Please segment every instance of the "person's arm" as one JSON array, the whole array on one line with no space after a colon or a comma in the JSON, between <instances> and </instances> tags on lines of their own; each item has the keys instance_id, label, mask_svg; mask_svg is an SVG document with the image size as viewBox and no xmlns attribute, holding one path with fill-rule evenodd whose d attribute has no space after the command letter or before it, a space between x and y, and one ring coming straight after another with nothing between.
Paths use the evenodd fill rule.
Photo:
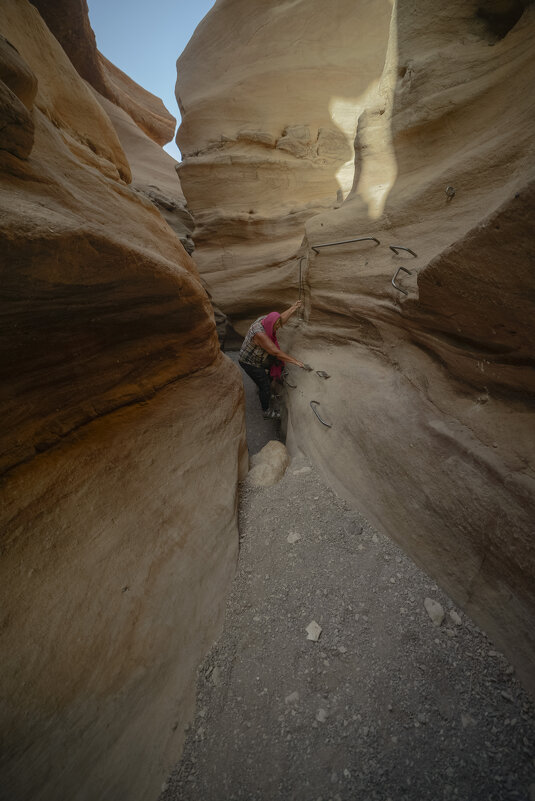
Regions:
<instances>
[{"instance_id":1,"label":"person's arm","mask_svg":"<svg viewBox=\"0 0 535 801\"><path fill-rule=\"evenodd\" d=\"M286 310L281 313L281 321L283 325L284 325L297 309L301 307L302 304L300 300L299 300Z\"/></svg>"},{"instance_id":2,"label":"person's arm","mask_svg":"<svg viewBox=\"0 0 535 801\"><path fill-rule=\"evenodd\" d=\"M295 359L295 358L279 349L270 339L267 334L257 333L253 338L253 342L263 348L268 353L274 356L282 361L290 363L302 368L304 366L303 363Z\"/></svg>"}]
</instances>

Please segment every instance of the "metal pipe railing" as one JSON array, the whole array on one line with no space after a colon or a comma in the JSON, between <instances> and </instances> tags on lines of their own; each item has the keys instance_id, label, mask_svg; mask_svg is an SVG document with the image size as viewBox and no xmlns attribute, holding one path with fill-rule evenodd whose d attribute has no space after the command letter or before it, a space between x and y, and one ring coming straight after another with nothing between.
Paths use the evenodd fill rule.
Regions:
<instances>
[{"instance_id":1,"label":"metal pipe railing","mask_svg":"<svg viewBox=\"0 0 535 801\"><path fill-rule=\"evenodd\" d=\"M311 246L312 250L317 253L318 249L320 248L333 246L362 241L375 241L380 246L380 241L375 237L360 237L351 239L327 243Z\"/></svg>"}]
</instances>

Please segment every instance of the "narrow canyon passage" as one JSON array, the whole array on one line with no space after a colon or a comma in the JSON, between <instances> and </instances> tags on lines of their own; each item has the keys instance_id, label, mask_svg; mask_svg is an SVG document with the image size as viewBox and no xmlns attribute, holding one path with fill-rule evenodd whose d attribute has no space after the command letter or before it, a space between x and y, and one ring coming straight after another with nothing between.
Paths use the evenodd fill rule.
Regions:
<instances>
[{"instance_id":1,"label":"narrow canyon passage","mask_svg":"<svg viewBox=\"0 0 535 801\"><path fill-rule=\"evenodd\" d=\"M532 233L535 204L535 4L526 0L414 0L211 0L198 4L105 3L100 0L0 0L0 316L1 420L0 475L1 801L387 801L535 801L535 241ZM291 357L280 427L272 407L264 420L254 386L237 365L237 351L255 320L271 316L256 342L273 356L275 316L283 318L280 345ZM176 36L194 9L198 19L181 46ZM99 4L103 13L102 41L89 16ZM155 66L166 39L170 72ZM122 60L123 45L134 55L132 75ZM148 15L136 34L136 12Z\"/></svg>"},{"instance_id":2,"label":"narrow canyon passage","mask_svg":"<svg viewBox=\"0 0 535 801\"><path fill-rule=\"evenodd\" d=\"M241 546L238 569L226 611L224 632L200 668L195 719L189 731L182 759L166 785L159 801L226 801L230 799L304 801L364 799L431 801L438 799L505 800L535 799L535 707L515 679L514 669L461 610L387 538L375 531L326 486L315 468L300 455L292 460L281 482L267 489L242 485L240 519ZM249 429L264 426L253 384L246 379ZM424 605L427 598L441 606L445 617L434 622ZM270 432L249 430L249 443L261 448ZM313 620L322 628L318 641L307 640L307 628Z\"/></svg>"}]
</instances>

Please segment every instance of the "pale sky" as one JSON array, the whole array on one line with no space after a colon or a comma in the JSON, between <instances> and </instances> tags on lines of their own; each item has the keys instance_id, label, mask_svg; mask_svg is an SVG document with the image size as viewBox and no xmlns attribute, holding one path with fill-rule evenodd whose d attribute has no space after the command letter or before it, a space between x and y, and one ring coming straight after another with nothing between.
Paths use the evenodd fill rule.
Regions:
<instances>
[{"instance_id":1,"label":"pale sky","mask_svg":"<svg viewBox=\"0 0 535 801\"><path fill-rule=\"evenodd\" d=\"M198 24L214 4L215 0L119 0L88 0L90 20L95 34L98 48L107 58L143 87L162 99L169 110L179 121L180 117L174 93L176 78L176 60L184 49ZM176 160L181 158L174 141L164 147Z\"/></svg>"}]
</instances>

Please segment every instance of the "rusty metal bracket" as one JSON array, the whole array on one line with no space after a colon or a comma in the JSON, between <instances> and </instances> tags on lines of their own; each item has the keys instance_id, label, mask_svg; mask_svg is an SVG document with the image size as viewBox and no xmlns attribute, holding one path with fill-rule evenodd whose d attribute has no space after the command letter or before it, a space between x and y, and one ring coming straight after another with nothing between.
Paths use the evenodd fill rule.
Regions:
<instances>
[{"instance_id":1,"label":"rusty metal bracket","mask_svg":"<svg viewBox=\"0 0 535 801\"><path fill-rule=\"evenodd\" d=\"M375 241L380 246L380 241L375 237L360 237L351 239L316 245L311 247L312 250L317 253L319 248L321 248L339 245L356 242L365 241Z\"/></svg>"},{"instance_id":2,"label":"rusty metal bracket","mask_svg":"<svg viewBox=\"0 0 535 801\"><path fill-rule=\"evenodd\" d=\"M389 247L397 256L399 250L403 250L409 252L413 257L417 258L417 254L411 249L403 246L397 246L389 245Z\"/></svg>"},{"instance_id":3,"label":"rusty metal bracket","mask_svg":"<svg viewBox=\"0 0 535 801\"><path fill-rule=\"evenodd\" d=\"M322 418L317 411L315 407L315 405L320 405L320 403L314 400L310 402L310 406L318 419L324 426L331 428L333 426L322 419Z\"/></svg>"},{"instance_id":4,"label":"rusty metal bracket","mask_svg":"<svg viewBox=\"0 0 535 801\"><path fill-rule=\"evenodd\" d=\"M396 284L395 281L400 271L402 270L411 276L413 272L409 270L402 266L399 266L394 275L391 282L393 287L407 296L409 294L407 290Z\"/></svg>"}]
</instances>

